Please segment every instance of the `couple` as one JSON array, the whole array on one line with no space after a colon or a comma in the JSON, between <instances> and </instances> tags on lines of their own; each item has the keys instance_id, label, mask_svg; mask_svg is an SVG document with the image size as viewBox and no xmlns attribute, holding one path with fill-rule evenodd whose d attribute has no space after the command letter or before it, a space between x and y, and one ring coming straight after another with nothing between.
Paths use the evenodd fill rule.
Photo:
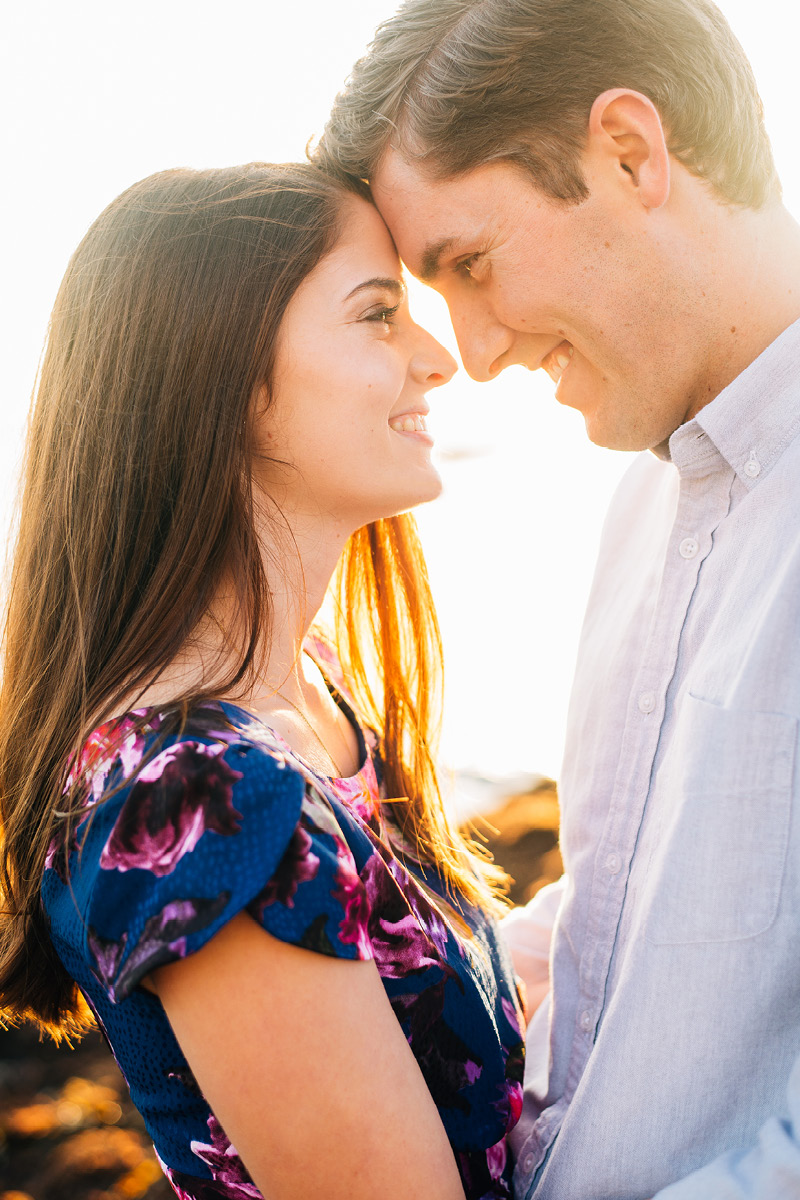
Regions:
<instances>
[{"instance_id":1,"label":"couple","mask_svg":"<svg viewBox=\"0 0 800 1200\"><path fill-rule=\"evenodd\" d=\"M800 231L783 207L749 64L709 0L410 0L384 26L337 101L312 166L164 173L131 188L99 218L73 259L56 304L31 433L5 650L0 758L6 904L0 965L2 1004L58 1032L80 1027L90 1009L108 1035L176 1193L186 1197L583 1200L781 1200L800 1195L800 994L793 901L800 888L796 753L800 692ZM502 878L450 827L439 803L433 761L440 658L435 616L408 509L437 495L424 393L451 378L453 361L409 316L397 255L447 299L466 369L487 382L512 362L546 368L597 444L641 451L611 506L582 638L562 778L564 879L496 924ZM324 637L314 620L334 577L337 629ZM530 995L523 1085L523 1011L515 970Z\"/></svg>"}]
</instances>

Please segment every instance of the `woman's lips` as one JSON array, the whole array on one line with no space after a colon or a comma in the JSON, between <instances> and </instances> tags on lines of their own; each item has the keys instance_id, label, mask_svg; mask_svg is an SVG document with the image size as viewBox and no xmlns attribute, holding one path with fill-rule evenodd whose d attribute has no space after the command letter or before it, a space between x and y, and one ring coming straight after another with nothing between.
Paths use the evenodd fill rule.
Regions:
<instances>
[{"instance_id":1,"label":"woman's lips","mask_svg":"<svg viewBox=\"0 0 800 1200\"><path fill-rule=\"evenodd\" d=\"M392 419L389 422L390 428L399 433L427 432L427 427L424 413L407 413Z\"/></svg>"}]
</instances>

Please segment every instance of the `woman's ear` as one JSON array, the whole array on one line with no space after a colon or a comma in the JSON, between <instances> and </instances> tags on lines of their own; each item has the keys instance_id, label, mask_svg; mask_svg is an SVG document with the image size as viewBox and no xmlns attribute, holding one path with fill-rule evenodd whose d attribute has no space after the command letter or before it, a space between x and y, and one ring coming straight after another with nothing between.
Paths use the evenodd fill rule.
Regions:
<instances>
[{"instance_id":1,"label":"woman's ear","mask_svg":"<svg viewBox=\"0 0 800 1200\"><path fill-rule=\"evenodd\" d=\"M670 190L670 158L661 118L652 101L639 92L627 89L610 89L597 96L591 109L589 123L589 147L607 162L618 175L624 173L627 178L624 182L635 189L640 202L648 209L659 209L667 200Z\"/></svg>"}]
</instances>

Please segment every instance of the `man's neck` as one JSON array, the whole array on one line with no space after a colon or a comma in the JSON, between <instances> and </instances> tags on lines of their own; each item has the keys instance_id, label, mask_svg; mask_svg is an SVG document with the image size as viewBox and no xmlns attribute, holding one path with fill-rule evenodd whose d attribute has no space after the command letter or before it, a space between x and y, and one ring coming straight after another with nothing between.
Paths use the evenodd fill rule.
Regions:
<instances>
[{"instance_id":1,"label":"man's neck","mask_svg":"<svg viewBox=\"0 0 800 1200\"><path fill-rule=\"evenodd\" d=\"M800 318L800 227L780 202L758 211L718 207L707 250L710 285L705 333L709 348L708 365L704 388L695 398L686 419L691 419L751 364L786 329Z\"/></svg>"}]
</instances>

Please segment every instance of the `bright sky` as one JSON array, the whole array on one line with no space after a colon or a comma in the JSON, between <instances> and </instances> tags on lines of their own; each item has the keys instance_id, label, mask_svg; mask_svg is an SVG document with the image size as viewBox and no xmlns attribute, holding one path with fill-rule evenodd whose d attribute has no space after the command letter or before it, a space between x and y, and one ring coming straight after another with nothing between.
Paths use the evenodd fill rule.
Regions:
<instances>
[{"instance_id":1,"label":"bright sky","mask_svg":"<svg viewBox=\"0 0 800 1200\"><path fill-rule=\"evenodd\" d=\"M321 130L330 102L378 21L394 12L394 0L341 0L288 5L283 1L137 0L136 5L80 0L28 0L10 9L0 56L4 160L2 321L4 385L0 409L0 529L9 528L12 485L27 405L52 301L69 256L91 221L112 198L136 179L162 168L301 159L307 139ZM435 429L441 449L445 496L419 514L444 631L448 673L444 752L451 765L495 771L559 771L570 677L603 511L629 458L590 446L578 414L558 408L548 378L515 367L490 386L473 384L461 374L446 392L434 395ZM721 6L750 57L758 80L789 208L800 216L800 159L797 153L797 18L787 0L727 0ZM455 351L444 308L435 294L415 288L415 315Z\"/></svg>"}]
</instances>

